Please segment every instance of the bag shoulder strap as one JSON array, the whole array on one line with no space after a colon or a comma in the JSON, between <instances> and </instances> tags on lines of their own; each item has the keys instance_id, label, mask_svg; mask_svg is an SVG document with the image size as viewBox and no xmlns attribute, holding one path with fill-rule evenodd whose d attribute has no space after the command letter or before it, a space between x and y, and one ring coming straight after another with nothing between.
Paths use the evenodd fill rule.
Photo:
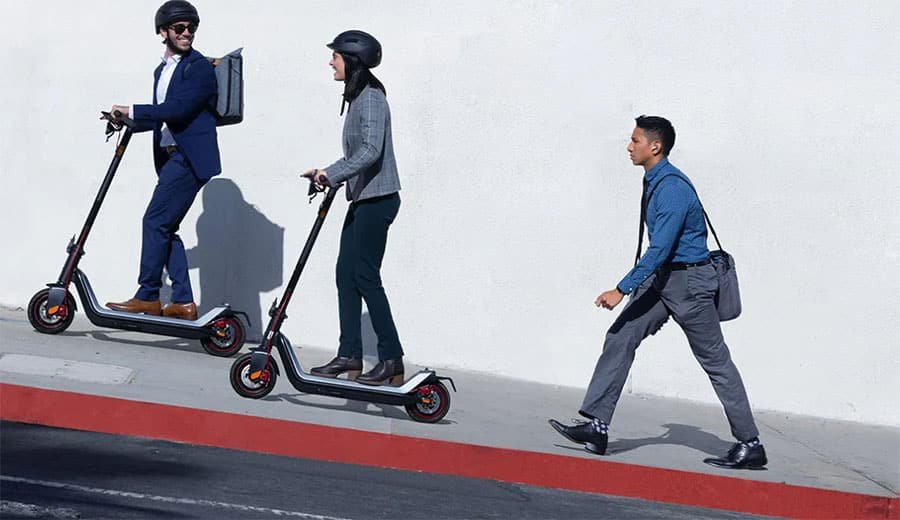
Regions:
<instances>
[{"instance_id":1,"label":"bag shoulder strap","mask_svg":"<svg viewBox=\"0 0 900 520\"><path fill-rule=\"evenodd\" d=\"M186 77L187 70L192 66L193 62L194 61L188 61L182 69L181 78L183 81Z\"/></svg>"},{"instance_id":2,"label":"bag shoulder strap","mask_svg":"<svg viewBox=\"0 0 900 520\"><path fill-rule=\"evenodd\" d=\"M207 61L215 67L219 65L219 64L223 58L204 57ZM186 77L186 74L193 63L193 61L188 61L182 71L181 76L183 81Z\"/></svg>"},{"instance_id":3,"label":"bag shoulder strap","mask_svg":"<svg viewBox=\"0 0 900 520\"><path fill-rule=\"evenodd\" d=\"M203 57L214 67L218 66L222 59L222 58ZM193 63L193 61L189 61L182 70L181 77L182 81L186 80L186 75L189 69ZM215 114L215 104L211 99L208 104L208 108L212 110Z\"/></svg>"},{"instance_id":4,"label":"bag shoulder strap","mask_svg":"<svg viewBox=\"0 0 900 520\"><path fill-rule=\"evenodd\" d=\"M678 174L668 174L659 179L653 188L649 193L642 193L642 197L640 217L638 242L635 260L634 264L637 265L640 259L647 208L650 200L657 187L661 184L664 179L670 177L675 177L681 180L690 187L697 197L706 222L714 238L719 249L723 249L719 240L716 232L707 213L700 200L696 190L692 184Z\"/></svg>"}]
</instances>

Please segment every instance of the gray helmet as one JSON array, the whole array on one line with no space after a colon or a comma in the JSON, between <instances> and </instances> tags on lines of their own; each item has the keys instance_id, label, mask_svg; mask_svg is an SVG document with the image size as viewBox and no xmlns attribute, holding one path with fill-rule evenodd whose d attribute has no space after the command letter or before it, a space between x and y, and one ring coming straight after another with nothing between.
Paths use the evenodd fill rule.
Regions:
<instances>
[{"instance_id":1,"label":"gray helmet","mask_svg":"<svg viewBox=\"0 0 900 520\"><path fill-rule=\"evenodd\" d=\"M327 44L327 47L338 53L345 53L355 56L368 68L375 68L380 64L382 57L382 50L381 45L376 38L365 32L358 30L350 30L341 33L335 37L333 42Z\"/></svg>"},{"instance_id":2,"label":"gray helmet","mask_svg":"<svg viewBox=\"0 0 900 520\"><path fill-rule=\"evenodd\" d=\"M197 9L186 0L169 0L160 6L155 15L155 33L159 32L160 27L167 26L173 22L181 20L187 20L199 25L200 21L199 15Z\"/></svg>"}]
</instances>

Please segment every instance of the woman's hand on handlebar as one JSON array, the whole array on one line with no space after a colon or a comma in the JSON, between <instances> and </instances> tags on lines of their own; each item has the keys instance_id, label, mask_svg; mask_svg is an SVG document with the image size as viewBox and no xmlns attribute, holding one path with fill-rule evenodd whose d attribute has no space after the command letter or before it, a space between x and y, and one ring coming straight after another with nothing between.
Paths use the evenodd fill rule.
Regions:
<instances>
[{"instance_id":1,"label":"woman's hand on handlebar","mask_svg":"<svg viewBox=\"0 0 900 520\"><path fill-rule=\"evenodd\" d=\"M304 177L317 184L324 185L328 186L328 178L327 171L323 169L309 169L300 176Z\"/></svg>"}]
</instances>

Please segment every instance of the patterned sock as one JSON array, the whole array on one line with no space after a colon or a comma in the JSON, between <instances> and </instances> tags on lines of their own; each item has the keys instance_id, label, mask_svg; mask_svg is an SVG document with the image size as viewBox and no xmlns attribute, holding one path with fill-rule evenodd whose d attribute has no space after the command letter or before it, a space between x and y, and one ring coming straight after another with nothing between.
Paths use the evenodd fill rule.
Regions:
<instances>
[{"instance_id":1,"label":"patterned sock","mask_svg":"<svg viewBox=\"0 0 900 520\"><path fill-rule=\"evenodd\" d=\"M747 446L752 448L757 446L761 444L757 436L752 439L747 441L743 441L742 443Z\"/></svg>"},{"instance_id":2,"label":"patterned sock","mask_svg":"<svg viewBox=\"0 0 900 520\"><path fill-rule=\"evenodd\" d=\"M594 417L591 422L593 428L595 432L600 433L604 435L608 434L608 425L602 421Z\"/></svg>"}]
</instances>

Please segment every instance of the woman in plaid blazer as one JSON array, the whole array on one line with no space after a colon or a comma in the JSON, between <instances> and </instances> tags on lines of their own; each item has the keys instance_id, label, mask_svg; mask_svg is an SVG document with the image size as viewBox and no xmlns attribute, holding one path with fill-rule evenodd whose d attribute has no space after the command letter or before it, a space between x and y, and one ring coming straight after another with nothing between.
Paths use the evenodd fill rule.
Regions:
<instances>
[{"instance_id":1,"label":"woman in plaid blazer","mask_svg":"<svg viewBox=\"0 0 900 520\"><path fill-rule=\"evenodd\" d=\"M362 383L375 385L388 384L401 385L404 378L403 351L380 277L380 269L385 250L388 229L398 213L400 184L393 150L390 113L384 86L370 71L381 62L381 44L372 36L362 31L352 30L341 33L328 46L333 52L329 65L334 69L334 79L345 83L341 111L349 104L343 127L343 157L324 169L310 169L303 175L318 183L334 187L346 182L347 199L351 202L343 225L336 271L339 303L340 341L337 355L330 363L312 369L311 374L333 378L344 373ZM369 371L362 374L361 312L364 299L378 340L379 363Z\"/></svg>"}]
</instances>

